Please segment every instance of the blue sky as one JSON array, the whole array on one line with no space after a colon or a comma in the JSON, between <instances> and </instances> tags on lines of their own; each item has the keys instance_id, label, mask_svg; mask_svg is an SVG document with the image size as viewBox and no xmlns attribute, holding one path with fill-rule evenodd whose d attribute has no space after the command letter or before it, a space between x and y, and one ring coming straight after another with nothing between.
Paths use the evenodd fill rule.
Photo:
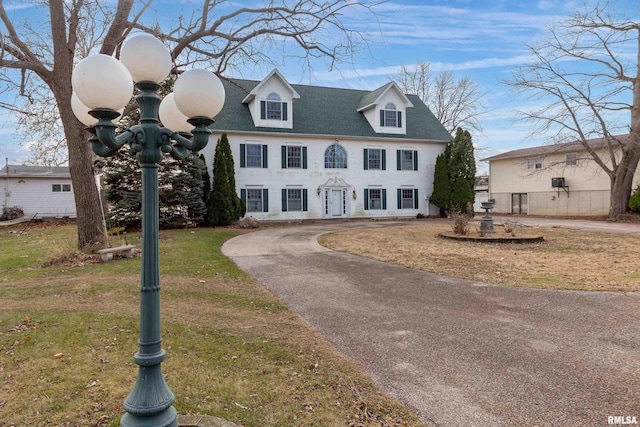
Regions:
<instances>
[{"instance_id":1,"label":"blue sky","mask_svg":"<svg viewBox=\"0 0 640 427\"><path fill-rule=\"evenodd\" d=\"M472 133L476 145L482 148L481 158L505 151L547 143L545 135L529 137L530 126L518 120L517 110L526 108L526 100L518 99L502 82L510 77L514 67L532 61L526 50L527 44L534 44L547 36L546 26L569 16L586 5L593 5L595 1L547 0L391 0L376 7L377 23L370 15L359 12L344 16L348 27L367 33L368 49L360 53L353 64L342 64L335 70L329 71L323 62L314 63L311 71L301 71L300 64L289 62L280 65L279 69L291 83L364 89L374 89L384 84L397 73L400 66L410 66L419 61L431 62L433 71L451 70L458 77L468 76L477 83L485 94L483 101L489 111L479 120L484 131ZM20 149L15 133L15 117L0 110L0 157L3 165L5 156L14 164L28 159L28 154ZM155 0L152 11L161 21L174 19L178 13L177 8L189 9L197 6L200 2ZM640 6L637 0L610 0L611 5L629 17L640 19ZM260 67L244 69L241 75L228 76L260 79L272 69L271 64ZM7 0L4 7L20 6L24 2ZM32 13L30 7L15 13ZM480 171L486 166L478 164ZM243 5L249 2L235 2Z\"/></svg>"}]
</instances>

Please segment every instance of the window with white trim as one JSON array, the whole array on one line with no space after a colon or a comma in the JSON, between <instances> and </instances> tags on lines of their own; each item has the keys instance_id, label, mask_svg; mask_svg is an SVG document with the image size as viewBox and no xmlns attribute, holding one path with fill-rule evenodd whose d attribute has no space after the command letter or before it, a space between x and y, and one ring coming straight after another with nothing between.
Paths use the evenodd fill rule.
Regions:
<instances>
[{"instance_id":1,"label":"window with white trim","mask_svg":"<svg viewBox=\"0 0 640 427\"><path fill-rule=\"evenodd\" d=\"M287 211L302 211L302 189L287 189Z\"/></svg>"},{"instance_id":2,"label":"window with white trim","mask_svg":"<svg viewBox=\"0 0 640 427\"><path fill-rule=\"evenodd\" d=\"M368 194L369 198L368 203L368 208L371 210L379 209L378 210L382 209L382 190L380 189L369 189Z\"/></svg>"},{"instance_id":3,"label":"window with white trim","mask_svg":"<svg viewBox=\"0 0 640 427\"><path fill-rule=\"evenodd\" d=\"M286 162L287 168L302 168L302 147L298 146L287 146Z\"/></svg>"},{"instance_id":4,"label":"window with white trim","mask_svg":"<svg viewBox=\"0 0 640 427\"><path fill-rule=\"evenodd\" d=\"M364 210L387 210L387 200L386 189L382 188L364 188Z\"/></svg>"},{"instance_id":5,"label":"window with white trim","mask_svg":"<svg viewBox=\"0 0 640 427\"><path fill-rule=\"evenodd\" d=\"M262 157L262 144L246 144L246 167L255 167L262 168L263 164Z\"/></svg>"},{"instance_id":6,"label":"window with white trim","mask_svg":"<svg viewBox=\"0 0 640 427\"><path fill-rule=\"evenodd\" d=\"M377 148L369 148L364 150L364 166L365 170L371 169L376 170L385 170L385 158L386 150Z\"/></svg>"},{"instance_id":7,"label":"window with white trim","mask_svg":"<svg viewBox=\"0 0 640 427\"><path fill-rule=\"evenodd\" d=\"M397 191L397 209L418 209L419 207L418 189L414 188L399 188Z\"/></svg>"},{"instance_id":8,"label":"window with white trim","mask_svg":"<svg viewBox=\"0 0 640 427\"><path fill-rule=\"evenodd\" d=\"M52 192L71 192L71 185L69 184L52 184Z\"/></svg>"},{"instance_id":9,"label":"window with white trim","mask_svg":"<svg viewBox=\"0 0 640 427\"><path fill-rule=\"evenodd\" d=\"M385 105L384 109L380 109L380 127L391 127L398 128L402 127L402 113L397 108L395 104L390 102Z\"/></svg>"},{"instance_id":10,"label":"window with white trim","mask_svg":"<svg viewBox=\"0 0 640 427\"><path fill-rule=\"evenodd\" d=\"M263 189L246 189L246 208L247 212L263 212Z\"/></svg>"},{"instance_id":11,"label":"window with white trim","mask_svg":"<svg viewBox=\"0 0 640 427\"><path fill-rule=\"evenodd\" d=\"M527 159L527 169L542 169L543 165L543 161L542 157L536 157L538 158L533 158Z\"/></svg>"},{"instance_id":12,"label":"window with white trim","mask_svg":"<svg viewBox=\"0 0 640 427\"><path fill-rule=\"evenodd\" d=\"M345 149L341 145L337 144L331 144L325 151L325 168L334 169L347 169L347 154Z\"/></svg>"},{"instance_id":13,"label":"window with white trim","mask_svg":"<svg viewBox=\"0 0 640 427\"><path fill-rule=\"evenodd\" d=\"M251 188L242 188L240 191L240 195L245 204L247 212L268 212L269 208L268 189L259 187L260 186L255 186Z\"/></svg>"},{"instance_id":14,"label":"window with white trim","mask_svg":"<svg viewBox=\"0 0 640 427\"><path fill-rule=\"evenodd\" d=\"M280 96L277 93L273 92L268 95L266 105L266 118L270 120L283 120L282 115L282 101Z\"/></svg>"},{"instance_id":15,"label":"window with white trim","mask_svg":"<svg viewBox=\"0 0 640 427\"><path fill-rule=\"evenodd\" d=\"M418 155L417 150L397 150L397 170L418 170Z\"/></svg>"},{"instance_id":16,"label":"window with white trim","mask_svg":"<svg viewBox=\"0 0 640 427\"><path fill-rule=\"evenodd\" d=\"M414 190L412 189L402 189L402 209L413 209L414 207Z\"/></svg>"},{"instance_id":17,"label":"window with white trim","mask_svg":"<svg viewBox=\"0 0 640 427\"><path fill-rule=\"evenodd\" d=\"M303 188L286 188L282 190L282 212L303 212L308 210L308 190Z\"/></svg>"}]
</instances>

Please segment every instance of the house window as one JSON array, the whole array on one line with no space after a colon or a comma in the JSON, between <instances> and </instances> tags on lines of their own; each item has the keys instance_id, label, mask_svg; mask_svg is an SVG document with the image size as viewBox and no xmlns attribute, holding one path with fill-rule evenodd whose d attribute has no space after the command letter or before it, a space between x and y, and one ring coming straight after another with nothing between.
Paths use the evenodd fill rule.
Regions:
<instances>
[{"instance_id":1,"label":"house window","mask_svg":"<svg viewBox=\"0 0 640 427\"><path fill-rule=\"evenodd\" d=\"M402 127L402 116L401 111L398 111L394 103L387 103L384 108L380 110L380 127L394 127L398 128Z\"/></svg>"},{"instance_id":2,"label":"house window","mask_svg":"<svg viewBox=\"0 0 640 427\"><path fill-rule=\"evenodd\" d=\"M297 188L289 188L285 189L282 189L282 212L299 212L308 210L307 203L308 205L308 193L307 189Z\"/></svg>"},{"instance_id":3,"label":"house window","mask_svg":"<svg viewBox=\"0 0 640 427\"><path fill-rule=\"evenodd\" d=\"M371 148L369 149L364 149L364 169L366 170L370 169L379 170L386 170L386 150L380 149Z\"/></svg>"},{"instance_id":4,"label":"house window","mask_svg":"<svg viewBox=\"0 0 640 427\"><path fill-rule=\"evenodd\" d=\"M347 168L347 154L345 149L341 145L337 144L333 144L325 150L325 168Z\"/></svg>"},{"instance_id":5,"label":"house window","mask_svg":"<svg viewBox=\"0 0 640 427\"><path fill-rule=\"evenodd\" d=\"M262 212L263 208L262 189L247 189L247 198L246 202L247 212Z\"/></svg>"},{"instance_id":6,"label":"house window","mask_svg":"<svg viewBox=\"0 0 640 427\"><path fill-rule=\"evenodd\" d=\"M301 147L297 146L287 146L287 168L302 168L302 152Z\"/></svg>"},{"instance_id":7,"label":"house window","mask_svg":"<svg viewBox=\"0 0 640 427\"><path fill-rule=\"evenodd\" d=\"M569 166L576 166L577 164L577 153L567 153L566 156L566 165Z\"/></svg>"},{"instance_id":8,"label":"house window","mask_svg":"<svg viewBox=\"0 0 640 427\"><path fill-rule=\"evenodd\" d=\"M273 92L268 95L266 105L266 118L270 120L282 120L282 104L280 96L276 93Z\"/></svg>"},{"instance_id":9,"label":"house window","mask_svg":"<svg viewBox=\"0 0 640 427\"><path fill-rule=\"evenodd\" d=\"M296 168L307 169L307 147L301 146L282 146L282 168Z\"/></svg>"},{"instance_id":10,"label":"house window","mask_svg":"<svg viewBox=\"0 0 640 427\"><path fill-rule=\"evenodd\" d=\"M397 170L418 170L417 155L417 151L413 150L397 150Z\"/></svg>"},{"instance_id":11,"label":"house window","mask_svg":"<svg viewBox=\"0 0 640 427\"><path fill-rule=\"evenodd\" d=\"M527 159L527 169L542 169L543 165L543 161L542 157L536 157L538 158Z\"/></svg>"},{"instance_id":12,"label":"house window","mask_svg":"<svg viewBox=\"0 0 640 427\"><path fill-rule=\"evenodd\" d=\"M243 168L247 167L268 168L268 149L267 145L257 144L240 144L240 167Z\"/></svg>"},{"instance_id":13,"label":"house window","mask_svg":"<svg viewBox=\"0 0 640 427\"><path fill-rule=\"evenodd\" d=\"M69 184L52 184L52 192L71 192L71 185Z\"/></svg>"},{"instance_id":14,"label":"house window","mask_svg":"<svg viewBox=\"0 0 640 427\"><path fill-rule=\"evenodd\" d=\"M364 210L387 210L386 201L386 189L376 188L370 188L364 190Z\"/></svg>"},{"instance_id":15,"label":"house window","mask_svg":"<svg viewBox=\"0 0 640 427\"><path fill-rule=\"evenodd\" d=\"M258 188L249 188L245 189L241 189L241 199L246 203L246 212L268 212L268 189Z\"/></svg>"},{"instance_id":16,"label":"house window","mask_svg":"<svg viewBox=\"0 0 640 427\"><path fill-rule=\"evenodd\" d=\"M370 189L369 192L369 209L382 209L382 200L381 189Z\"/></svg>"},{"instance_id":17,"label":"house window","mask_svg":"<svg viewBox=\"0 0 640 427\"><path fill-rule=\"evenodd\" d=\"M403 188L397 190L397 205L398 209L418 209L419 207L418 190L413 188Z\"/></svg>"}]
</instances>

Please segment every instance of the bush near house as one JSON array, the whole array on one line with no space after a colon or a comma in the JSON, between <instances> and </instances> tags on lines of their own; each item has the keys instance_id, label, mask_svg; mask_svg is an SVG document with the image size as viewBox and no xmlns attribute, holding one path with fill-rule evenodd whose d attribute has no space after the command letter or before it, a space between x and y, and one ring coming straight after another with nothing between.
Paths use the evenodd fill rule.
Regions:
<instances>
[{"instance_id":1,"label":"bush near house","mask_svg":"<svg viewBox=\"0 0 640 427\"><path fill-rule=\"evenodd\" d=\"M634 192L629 201L629 206L630 210L636 213L640 213L640 185L639 185Z\"/></svg>"},{"instance_id":2,"label":"bush near house","mask_svg":"<svg viewBox=\"0 0 640 427\"><path fill-rule=\"evenodd\" d=\"M20 207L14 206L12 207L4 207L1 215L0 216L0 221L7 221L20 218L24 216L24 212Z\"/></svg>"}]
</instances>

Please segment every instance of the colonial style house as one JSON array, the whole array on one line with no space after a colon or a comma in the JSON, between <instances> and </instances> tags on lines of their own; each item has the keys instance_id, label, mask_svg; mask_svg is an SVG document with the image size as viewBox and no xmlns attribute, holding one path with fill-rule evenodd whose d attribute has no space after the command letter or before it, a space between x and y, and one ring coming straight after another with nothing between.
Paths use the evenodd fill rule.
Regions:
<instances>
[{"instance_id":1,"label":"colonial style house","mask_svg":"<svg viewBox=\"0 0 640 427\"><path fill-rule=\"evenodd\" d=\"M18 207L22 209L26 216L32 217L36 214L38 218L47 217L76 217L76 210L70 174L68 167L22 166L8 164L0 170L0 208L11 207Z\"/></svg>"},{"instance_id":2,"label":"colonial style house","mask_svg":"<svg viewBox=\"0 0 640 427\"><path fill-rule=\"evenodd\" d=\"M489 187L490 197L495 199L494 213L503 213L560 216L599 216L608 214L610 201L610 178L595 162L580 142L571 142L509 151L483 160L489 162ZM611 156L604 139L595 139L590 141L590 146L594 148L601 158L610 164ZM622 143L626 143L628 135L615 137ZM633 187L637 187L638 173ZM614 151L614 155L618 156L619 152Z\"/></svg>"},{"instance_id":3,"label":"colonial style house","mask_svg":"<svg viewBox=\"0 0 640 427\"><path fill-rule=\"evenodd\" d=\"M426 215L439 211L427 201L432 191L435 159L452 137L417 96L403 94L396 84L391 82L373 91L368 91L290 84L276 69L261 81L232 79L225 82L226 101L212 128L214 132L211 143L203 150L208 165L212 164L216 142L223 132L228 136L235 162L237 193L246 202L247 214L261 220L284 220L322 218L376 217L414 217L419 213Z\"/></svg>"}]
</instances>

